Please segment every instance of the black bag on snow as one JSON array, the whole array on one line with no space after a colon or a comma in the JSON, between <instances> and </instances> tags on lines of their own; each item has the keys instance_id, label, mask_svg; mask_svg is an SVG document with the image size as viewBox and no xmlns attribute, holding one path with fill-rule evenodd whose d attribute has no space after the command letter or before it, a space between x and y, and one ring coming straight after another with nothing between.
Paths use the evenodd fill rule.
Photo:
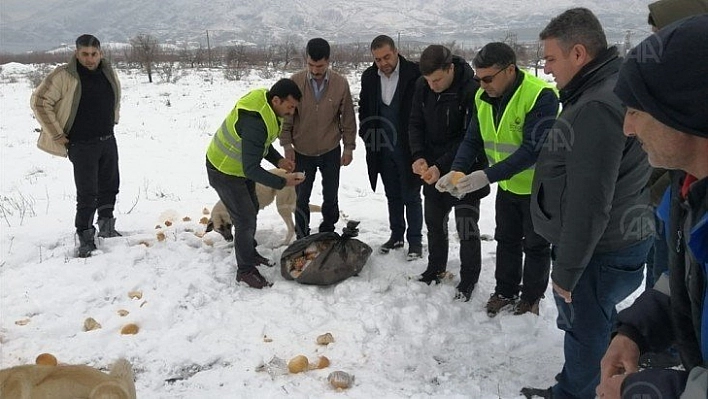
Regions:
<instances>
[{"instance_id":1,"label":"black bag on snow","mask_svg":"<svg viewBox=\"0 0 708 399\"><path fill-rule=\"evenodd\" d=\"M358 239L354 239L358 234L358 221L349 221L341 236L334 232L329 232L314 234L295 241L281 254L281 275L288 280L294 280L302 284L329 285L337 283L359 273L368 259L372 252L372 248Z\"/></svg>"}]
</instances>

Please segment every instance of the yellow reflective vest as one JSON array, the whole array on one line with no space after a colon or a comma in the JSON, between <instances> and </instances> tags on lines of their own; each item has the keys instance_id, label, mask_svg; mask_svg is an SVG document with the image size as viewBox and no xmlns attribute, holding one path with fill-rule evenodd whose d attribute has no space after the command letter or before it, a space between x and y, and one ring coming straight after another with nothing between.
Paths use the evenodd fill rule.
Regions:
<instances>
[{"instance_id":1,"label":"yellow reflective vest","mask_svg":"<svg viewBox=\"0 0 708 399\"><path fill-rule=\"evenodd\" d=\"M555 90L552 85L524 71L519 71L525 75L521 84L514 93L505 108L497 126L494 120L493 106L480 98L484 92L480 87L476 94L475 99L480 132L484 143L484 147L490 166L503 161L520 147L523 141L523 131L526 115L534 106L538 97L543 89L549 88ZM497 182L502 189L520 195L530 195L534 171L534 165L527 169L516 174L509 179Z\"/></svg>"},{"instance_id":2,"label":"yellow reflective vest","mask_svg":"<svg viewBox=\"0 0 708 399\"><path fill-rule=\"evenodd\" d=\"M265 157L270 146L278 137L280 130L280 118L275 114L266 97L267 89L256 89L243 96L237 103L216 132L207 150L207 158L215 168L225 174L234 176L245 177L242 156L242 140L235 128L240 110L257 112L265 123L267 130L267 137L264 149L263 156Z\"/></svg>"}]
</instances>

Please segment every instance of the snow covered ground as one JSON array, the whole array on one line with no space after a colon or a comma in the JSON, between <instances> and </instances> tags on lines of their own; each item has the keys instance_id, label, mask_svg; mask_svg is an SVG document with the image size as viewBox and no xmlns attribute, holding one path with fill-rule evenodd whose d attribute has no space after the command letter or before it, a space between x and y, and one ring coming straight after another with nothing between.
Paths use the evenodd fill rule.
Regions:
<instances>
[{"instance_id":1,"label":"snow covered ground","mask_svg":"<svg viewBox=\"0 0 708 399\"><path fill-rule=\"evenodd\" d=\"M376 249L361 274L331 287L302 286L281 277L279 267L259 269L275 285L259 291L235 282L233 247L214 232L200 238L205 226L199 221L218 198L205 173L205 149L213 133L239 97L254 87L268 87L285 73L263 78L255 71L239 82L227 81L220 70L185 70L175 83L150 83L139 71L119 71L123 87L122 116L116 131L120 155L121 189L116 210L117 228L125 237L97 240L98 250L87 260L73 257L75 193L71 163L36 149L37 126L28 104L32 89L26 77L35 67L7 63L0 72L0 240L0 369L32 362L43 351L55 355L60 363L89 365L105 369L120 356L129 359L135 368L138 398L240 398L244 397L350 398L516 398L522 386L549 387L562 365L562 336L555 326L556 311L549 286L539 316L502 314L491 320L482 309L494 287L495 242L482 243L483 262L481 280L469 303L453 301L457 279L432 287L415 280L426 267L425 259L407 263L404 250L381 256L376 248L389 237L386 203L381 184L373 193L368 184L363 144L354 152L354 163L343 169L339 197L343 217L360 221L360 239ZM286 230L274 206L260 212L257 236L260 252L278 263ZM287 360L303 354L313 361L323 354L332 362L328 368L296 374L257 371L275 357ZM481 233L494 235L494 192L482 201ZM352 389L337 392L327 382L328 374L338 369L356 376ZM448 270L459 275L458 240L452 233ZM121 326L133 322L141 328L136 335L120 335ZM336 340L327 346L316 345L316 337L329 331ZM84 332L84 320L92 316L103 328ZM359 97L358 73L350 74L353 95ZM318 181L311 203L320 202ZM140 300L128 296L133 290L142 293ZM318 223L318 214L313 214L313 227Z\"/></svg>"}]
</instances>

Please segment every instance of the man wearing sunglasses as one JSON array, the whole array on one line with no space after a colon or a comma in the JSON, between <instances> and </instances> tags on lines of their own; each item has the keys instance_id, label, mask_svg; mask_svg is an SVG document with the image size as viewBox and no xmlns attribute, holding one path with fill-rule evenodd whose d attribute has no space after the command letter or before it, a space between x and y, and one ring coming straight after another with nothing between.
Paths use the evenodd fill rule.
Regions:
<instances>
[{"instance_id":1,"label":"man wearing sunglasses","mask_svg":"<svg viewBox=\"0 0 708 399\"><path fill-rule=\"evenodd\" d=\"M504 43L495 42L485 45L472 60L477 73L475 79L482 84L475 97L476 112L457 153L450 172L438 181L436 189L462 195L476 191L498 181L496 201L496 227L497 253L495 277L497 286L486 305L487 314L493 318L503 309L514 309L514 314L539 313L539 303L548 285L550 262L550 244L534 232L530 212L530 197L535 163L548 130L554 123L558 110L558 96L550 84L519 69L513 49ZM490 167L468 173L476 158L485 156L485 152ZM454 185L451 178L459 172L467 174ZM520 284L522 284L520 301L519 298Z\"/></svg>"}]
</instances>

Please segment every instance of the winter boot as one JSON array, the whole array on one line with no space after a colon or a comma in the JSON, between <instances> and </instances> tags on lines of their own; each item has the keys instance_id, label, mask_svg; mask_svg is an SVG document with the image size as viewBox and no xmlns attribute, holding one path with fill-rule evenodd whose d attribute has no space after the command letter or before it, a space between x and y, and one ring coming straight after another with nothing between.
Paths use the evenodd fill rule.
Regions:
<instances>
[{"instance_id":1,"label":"winter boot","mask_svg":"<svg viewBox=\"0 0 708 399\"><path fill-rule=\"evenodd\" d=\"M545 389L527 387L522 388L520 393L526 397L526 399L531 399L537 397L547 399L553 399L552 387Z\"/></svg>"},{"instance_id":2,"label":"winter boot","mask_svg":"<svg viewBox=\"0 0 708 399\"><path fill-rule=\"evenodd\" d=\"M422 282L428 285L434 284L438 284L441 282L441 278L445 272L445 268L435 267L429 265L423 273L422 273L418 279L418 281Z\"/></svg>"},{"instance_id":3,"label":"winter boot","mask_svg":"<svg viewBox=\"0 0 708 399\"><path fill-rule=\"evenodd\" d=\"M388 253L392 250L401 248L405 245L404 244L403 240L401 239L390 238L390 239L379 247L379 253L383 254L387 254Z\"/></svg>"},{"instance_id":4,"label":"winter boot","mask_svg":"<svg viewBox=\"0 0 708 399\"><path fill-rule=\"evenodd\" d=\"M260 289L272 286L272 284L263 277L255 267L245 270L238 270L236 276L236 281L245 283L249 286L253 288Z\"/></svg>"},{"instance_id":5,"label":"winter boot","mask_svg":"<svg viewBox=\"0 0 708 399\"><path fill-rule=\"evenodd\" d=\"M529 312L539 316L539 310L540 298L539 298L532 302L525 299L521 299L520 301L515 304L513 315L521 315Z\"/></svg>"},{"instance_id":6,"label":"winter boot","mask_svg":"<svg viewBox=\"0 0 708 399\"><path fill-rule=\"evenodd\" d=\"M97 222L99 229L98 237L105 238L118 237L123 236L115 230L115 224L116 218L99 218Z\"/></svg>"},{"instance_id":7,"label":"winter boot","mask_svg":"<svg viewBox=\"0 0 708 399\"><path fill-rule=\"evenodd\" d=\"M77 232L79 239L78 257L83 258L89 257L91 255L91 251L96 250L96 246L94 240L95 228L91 227L91 228L81 231Z\"/></svg>"},{"instance_id":8,"label":"winter boot","mask_svg":"<svg viewBox=\"0 0 708 399\"><path fill-rule=\"evenodd\" d=\"M511 308L515 306L518 297L506 297L497 293L493 293L490 297L485 307L489 317L493 317L497 315L502 309Z\"/></svg>"}]
</instances>

